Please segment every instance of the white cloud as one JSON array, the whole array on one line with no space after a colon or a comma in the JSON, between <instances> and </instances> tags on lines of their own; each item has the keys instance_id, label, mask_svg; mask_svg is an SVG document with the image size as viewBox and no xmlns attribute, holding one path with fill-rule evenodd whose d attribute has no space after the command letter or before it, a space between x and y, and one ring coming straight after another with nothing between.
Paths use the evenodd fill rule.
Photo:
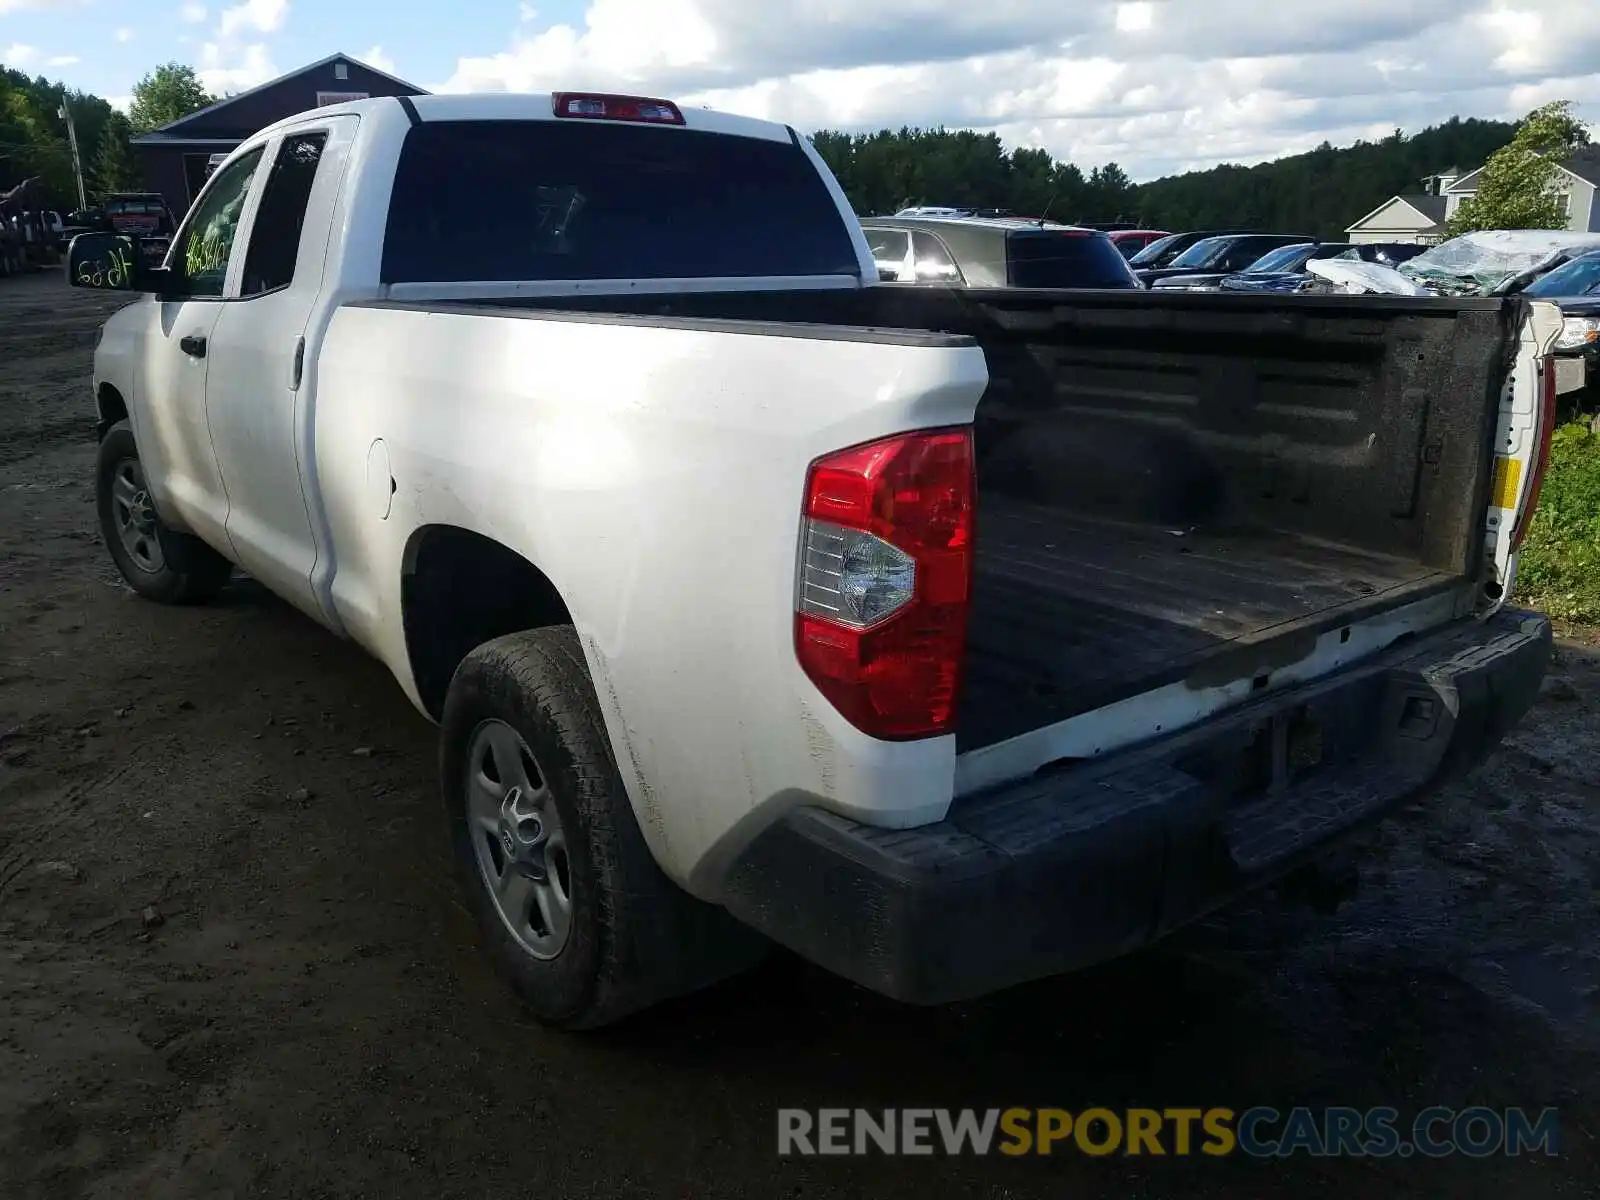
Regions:
<instances>
[{"instance_id":1,"label":"white cloud","mask_svg":"<svg viewBox=\"0 0 1600 1200\"><path fill-rule=\"evenodd\" d=\"M119 27L114 32L115 40L120 43L126 43L130 42L134 39L135 35L134 31L130 28L126 27Z\"/></svg>"},{"instance_id":2,"label":"white cloud","mask_svg":"<svg viewBox=\"0 0 1600 1200\"><path fill-rule=\"evenodd\" d=\"M220 19L219 34L224 40L252 31L263 33L271 33L280 29L287 17L289 8L288 0L246 0L241 5L223 11Z\"/></svg>"},{"instance_id":3,"label":"white cloud","mask_svg":"<svg viewBox=\"0 0 1600 1200\"><path fill-rule=\"evenodd\" d=\"M60 10L78 6L84 0L0 0L0 15L29 10Z\"/></svg>"},{"instance_id":4,"label":"white cloud","mask_svg":"<svg viewBox=\"0 0 1600 1200\"><path fill-rule=\"evenodd\" d=\"M266 45L254 42L238 49L209 41L201 46L196 74L207 91L217 95L235 93L255 87L276 77L282 73L276 66Z\"/></svg>"},{"instance_id":5,"label":"white cloud","mask_svg":"<svg viewBox=\"0 0 1600 1200\"><path fill-rule=\"evenodd\" d=\"M1147 0L1138 0L1138 2L1118 4L1115 15L1115 27L1120 32L1144 32L1154 25L1154 5Z\"/></svg>"},{"instance_id":6,"label":"white cloud","mask_svg":"<svg viewBox=\"0 0 1600 1200\"><path fill-rule=\"evenodd\" d=\"M202 3L185 3L180 11L180 17L185 23L196 24L206 21L208 10Z\"/></svg>"},{"instance_id":7,"label":"white cloud","mask_svg":"<svg viewBox=\"0 0 1600 1200\"><path fill-rule=\"evenodd\" d=\"M132 95L123 95L105 98L112 108L124 113L128 111L132 103Z\"/></svg>"},{"instance_id":8,"label":"white cloud","mask_svg":"<svg viewBox=\"0 0 1600 1200\"><path fill-rule=\"evenodd\" d=\"M505 50L462 57L440 90L468 91L611 87L784 120L803 129L947 124L996 131L1010 143L1041 145L1086 167L1116 159L1138 178L1223 161L1251 161L1428 124L1454 114L1511 118L1551 95L1579 100L1581 115L1600 119L1600 5L1531 0L1181 0L901 0L892 5L849 0L795 0L785 9L743 0L590 0L581 22L550 22L525 2Z\"/></svg>"},{"instance_id":9,"label":"white cloud","mask_svg":"<svg viewBox=\"0 0 1600 1200\"><path fill-rule=\"evenodd\" d=\"M242 4L221 11L214 35L199 46L196 74L207 90L220 95L239 92L265 83L281 74L266 43L258 39L258 35L275 33L283 27L289 12L289 0L245 0Z\"/></svg>"},{"instance_id":10,"label":"white cloud","mask_svg":"<svg viewBox=\"0 0 1600 1200\"><path fill-rule=\"evenodd\" d=\"M0 63L22 70L26 70L40 59L40 52L36 46L19 43L14 43L0 50Z\"/></svg>"},{"instance_id":11,"label":"white cloud","mask_svg":"<svg viewBox=\"0 0 1600 1200\"><path fill-rule=\"evenodd\" d=\"M81 61L80 57L75 55L53 55L47 61L47 65L55 67L67 66L76 64Z\"/></svg>"},{"instance_id":12,"label":"white cloud","mask_svg":"<svg viewBox=\"0 0 1600 1200\"><path fill-rule=\"evenodd\" d=\"M359 60L379 70L392 75L398 75L396 64L383 50L381 45L374 45L364 53L358 56Z\"/></svg>"},{"instance_id":13,"label":"white cloud","mask_svg":"<svg viewBox=\"0 0 1600 1200\"><path fill-rule=\"evenodd\" d=\"M717 34L695 0L661 0L657 3L639 3L635 0L594 0L587 12L585 31L560 23L530 34L518 30L509 50L491 56L460 58L455 75L444 88L454 91L511 90L555 90L557 78L566 86L586 86L605 80L628 82L704 64L717 52ZM532 23L538 14L524 9L524 25Z\"/></svg>"}]
</instances>

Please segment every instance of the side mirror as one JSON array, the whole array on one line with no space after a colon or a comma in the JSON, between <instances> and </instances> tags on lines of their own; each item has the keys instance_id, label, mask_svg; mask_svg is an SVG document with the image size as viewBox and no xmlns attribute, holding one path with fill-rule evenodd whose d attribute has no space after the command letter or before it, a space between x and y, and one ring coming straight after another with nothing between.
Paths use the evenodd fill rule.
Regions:
<instances>
[{"instance_id":1,"label":"side mirror","mask_svg":"<svg viewBox=\"0 0 1600 1200\"><path fill-rule=\"evenodd\" d=\"M79 234L72 239L68 249L67 278L72 287L133 292L147 290L148 270L144 264L139 239L127 234L94 232Z\"/></svg>"},{"instance_id":2,"label":"side mirror","mask_svg":"<svg viewBox=\"0 0 1600 1200\"><path fill-rule=\"evenodd\" d=\"M899 282L901 278L901 272L898 266L892 266L879 262L877 264L879 282Z\"/></svg>"}]
</instances>

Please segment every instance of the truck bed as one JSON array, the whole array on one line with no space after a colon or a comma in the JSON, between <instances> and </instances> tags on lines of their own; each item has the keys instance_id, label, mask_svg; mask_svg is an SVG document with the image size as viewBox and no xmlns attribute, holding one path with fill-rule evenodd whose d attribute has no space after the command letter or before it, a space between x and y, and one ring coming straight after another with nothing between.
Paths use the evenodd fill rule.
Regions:
<instances>
[{"instance_id":1,"label":"truck bed","mask_svg":"<svg viewBox=\"0 0 1600 1200\"><path fill-rule=\"evenodd\" d=\"M1475 588L1481 564L1494 423L1525 309L1519 300L1386 297L1301 297L874 287L858 291L724 293L504 301L513 309L582 310L585 319L716 322L730 331L827 338L920 330L971 336L985 352L991 382L975 413L978 492L975 583L957 747L977 749L1178 680L1209 687L1300 656L1312 636L1439 591Z\"/></svg>"},{"instance_id":2,"label":"truck bed","mask_svg":"<svg viewBox=\"0 0 1600 1200\"><path fill-rule=\"evenodd\" d=\"M1413 560L1361 550L1290 533L1248 528L1178 528L1115 524L1003 500L985 503L979 517L972 622L958 737L961 747L989 744L1190 677L1206 662L1245 646L1354 619L1447 588L1455 577Z\"/></svg>"}]
</instances>

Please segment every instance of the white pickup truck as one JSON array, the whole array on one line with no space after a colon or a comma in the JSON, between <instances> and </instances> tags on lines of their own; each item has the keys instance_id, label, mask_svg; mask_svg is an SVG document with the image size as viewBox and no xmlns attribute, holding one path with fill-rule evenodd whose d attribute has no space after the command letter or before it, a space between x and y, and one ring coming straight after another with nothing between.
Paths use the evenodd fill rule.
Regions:
<instances>
[{"instance_id":1,"label":"white pickup truck","mask_svg":"<svg viewBox=\"0 0 1600 1200\"><path fill-rule=\"evenodd\" d=\"M205 601L239 569L382 660L441 733L441 780L467 896L492 956L542 1020L591 1027L740 969L773 940L867 987L917 1003L963 998L1120 954L1321 857L1332 844L1485 754L1535 697L1551 643L1545 618L1505 607L1549 441L1557 309L1528 301L927 289L883 285L842 192L806 140L784 126L612 95L369 99L281 121L242 144L207 182L160 268L143 266L132 237L84 234L72 244L71 281L144 293L107 323L95 357L99 513L109 550L133 590L164 603Z\"/></svg>"}]
</instances>

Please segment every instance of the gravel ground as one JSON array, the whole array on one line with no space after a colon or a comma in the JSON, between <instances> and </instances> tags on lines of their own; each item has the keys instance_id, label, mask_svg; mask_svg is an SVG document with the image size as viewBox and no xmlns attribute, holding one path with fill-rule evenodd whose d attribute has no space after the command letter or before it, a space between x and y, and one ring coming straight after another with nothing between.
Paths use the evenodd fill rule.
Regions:
<instances>
[{"instance_id":1,"label":"gravel ground","mask_svg":"<svg viewBox=\"0 0 1600 1200\"><path fill-rule=\"evenodd\" d=\"M1468 782L1387 822L1363 859L1361 897L1331 918L1261 898L1143 954L1092 972L944 1010L902 1009L779 954L754 974L594 1036L553 1035L530 1023L479 958L447 868L431 731L381 668L246 582L207 610L173 611L139 601L119 583L96 532L89 486L94 425L86 379L96 330L116 299L69 291L57 273L0 282L0 1194L8 1198L263 1196L851 1197L1552 1196L1600 1196L1600 816L1600 639L1580 633L1563 640L1544 699L1502 750ZM1392 1105L1403 1110L1474 1103L1561 1108L1561 1156L1478 1160L1147 1159L779 1160L774 1153L778 1106Z\"/></svg>"}]
</instances>

